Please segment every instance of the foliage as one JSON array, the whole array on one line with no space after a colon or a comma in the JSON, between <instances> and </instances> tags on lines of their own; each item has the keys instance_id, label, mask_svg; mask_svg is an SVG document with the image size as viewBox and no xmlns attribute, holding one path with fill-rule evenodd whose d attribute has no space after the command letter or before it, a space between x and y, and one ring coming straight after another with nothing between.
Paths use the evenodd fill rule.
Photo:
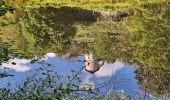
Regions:
<instances>
[{"instance_id":1,"label":"foliage","mask_svg":"<svg viewBox=\"0 0 170 100\"><path fill-rule=\"evenodd\" d=\"M9 54L9 50L8 50L6 45L2 44L0 44L0 64L5 61L8 61L10 59Z\"/></svg>"},{"instance_id":2,"label":"foliage","mask_svg":"<svg viewBox=\"0 0 170 100\"><path fill-rule=\"evenodd\" d=\"M5 0L5 4L14 8L21 9L25 9L45 7L48 6L57 7L59 8L64 6L73 7L79 7L83 9L93 10L106 11L112 12L112 11L120 9L119 10L130 8L140 7L138 6L149 3L167 2L169 1L167 0Z\"/></svg>"},{"instance_id":3,"label":"foliage","mask_svg":"<svg viewBox=\"0 0 170 100\"><path fill-rule=\"evenodd\" d=\"M170 7L169 3L163 2L165 3L147 4L143 6L144 10L141 14L137 15L140 17L131 17L128 22L128 23L132 30L133 36L131 40L131 43L134 47L133 54L134 58L135 58L140 61L145 65L143 66L155 67L159 67L163 68L168 69L170 68L170 55L169 57L170 51L170 40L169 36L170 28L169 30L170 22L169 18L170 14Z\"/></svg>"},{"instance_id":4,"label":"foliage","mask_svg":"<svg viewBox=\"0 0 170 100\"><path fill-rule=\"evenodd\" d=\"M0 16L1 16L8 12L9 11L13 11L13 8L9 6L6 5L4 1L5 0L0 0Z\"/></svg>"},{"instance_id":5,"label":"foliage","mask_svg":"<svg viewBox=\"0 0 170 100\"><path fill-rule=\"evenodd\" d=\"M153 96L158 98L158 97L166 99L167 98L170 96L169 94L170 92L169 86L170 74L168 70L157 69L149 68L140 67L134 72L136 73L136 77L138 80L138 84L142 86L140 87L144 90L143 91L147 92L145 91L152 93ZM166 95L168 96L165 96Z\"/></svg>"},{"instance_id":6,"label":"foliage","mask_svg":"<svg viewBox=\"0 0 170 100\"><path fill-rule=\"evenodd\" d=\"M57 52L58 56L59 55L65 54L69 47L71 43L71 41L76 33L77 30L76 29L75 23L80 22L81 22L82 18L80 15L76 15L79 13L75 13L80 9L75 9L64 7L60 9L49 7L45 8L36 9L32 10L26 14L25 15L21 20L21 24L23 29L23 33L26 37L30 44L36 48L41 48L37 50L39 50L43 48L43 52L51 52L49 51ZM48 12L50 14L45 14Z\"/></svg>"}]
</instances>

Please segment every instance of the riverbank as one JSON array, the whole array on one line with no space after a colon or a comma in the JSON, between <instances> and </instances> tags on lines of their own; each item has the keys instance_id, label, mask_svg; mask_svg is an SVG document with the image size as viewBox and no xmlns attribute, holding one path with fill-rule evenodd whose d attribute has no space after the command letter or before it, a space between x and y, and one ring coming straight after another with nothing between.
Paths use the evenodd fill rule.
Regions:
<instances>
[{"instance_id":1,"label":"riverbank","mask_svg":"<svg viewBox=\"0 0 170 100\"><path fill-rule=\"evenodd\" d=\"M142 0L124 0L92 0L17 0L15 1L7 0L5 1L6 5L7 5L11 6L15 8L34 8L50 6L57 7L61 7L65 6L70 7L76 7L88 10L105 11L113 12L111 11L115 10L122 10L130 8L139 8L146 5L147 4L152 4L164 2L168 2L168 0L147 0L147 2Z\"/></svg>"}]
</instances>

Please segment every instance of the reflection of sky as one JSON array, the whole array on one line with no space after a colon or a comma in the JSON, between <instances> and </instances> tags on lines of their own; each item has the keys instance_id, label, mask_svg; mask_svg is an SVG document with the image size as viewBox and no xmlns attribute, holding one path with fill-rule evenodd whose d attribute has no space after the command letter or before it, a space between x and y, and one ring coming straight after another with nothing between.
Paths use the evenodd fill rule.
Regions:
<instances>
[{"instance_id":1,"label":"reflection of sky","mask_svg":"<svg viewBox=\"0 0 170 100\"><path fill-rule=\"evenodd\" d=\"M109 63L105 62L105 64L101 67L99 71L95 73L95 76L98 77L110 77L116 73L118 71L124 67L126 66L121 62L117 61L114 63Z\"/></svg>"},{"instance_id":2,"label":"reflection of sky","mask_svg":"<svg viewBox=\"0 0 170 100\"><path fill-rule=\"evenodd\" d=\"M135 75L133 72L135 70L134 67L132 67L128 66L123 63L119 61L114 62L116 63L109 63L105 62L105 64L101 67L99 71L93 74L89 74L88 72L84 71L82 72L83 80L83 84L88 84L95 85L96 88L103 86L100 84L107 84L105 85L104 85L104 89L102 89L102 93L107 93L109 89L114 88L116 90L122 90L126 93L124 94L130 95L137 94L137 91L134 91L139 89L137 85L137 81L134 79Z\"/></svg>"},{"instance_id":3,"label":"reflection of sky","mask_svg":"<svg viewBox=\"0 0 170 100\"><path fill-rule=\"evenodd\" d=\"M3 63L1 67L0 68L2 69L7 68L13 70L15 70L17 72L23 72L31 70L31 67L27 66L26 64L30 62L28 60L15 58L8 61L10 62L7 63ZM12 62L17 62L16 65L12 64Z\"/></svg>"},{"instance_id":4,"label":"reflection of sky","mask_svg":"<svg viewBox=\"0 0 170 100\"><path fill-rule=\"evenodd\" d=\"M100 69L100 70L93 74L91 74L85 71L81 72L84 74L83 77L84 75L83 79L84 77L83 84L88 84L86 83L93 85L95 85L94 81L96 80L92 81L92 78L95 78L93 77L98 78L103 78L103 77L107 78L108 77L109 78L113 75L118 71L124 67L125 67L124 64L118 61L114 62L116 63L109 63L105 62L104 64ZM101 80L99 80L98 79L98 83L101 83L99 81L102 81L101 84L102 82L105 83Z\"/></svg>"},{"instance_id":5,"label":"reflection of sky","mask_svg":"<svg viewBox=\"0 0 170 100\"><path fill-rule=\"evenodd\" d=\"M99 71L93 74L89 73L84 70L81 72L80 76L82 80L82 85L85 84L91 84L97 87L101 85L99 84L106 83L110 80L112 81L108 85L104 87L106 89L103 89L103 93L107 93L108 90L112 87L113 87L117 90L121 90L125 91L126 94L130 94L130 95L138 93L134 91L135 89L138 90L137 81L134 79L135 75L133 72L135 70L134 67L130 67L119 61L114 62L116 63L109 63L105 62L105 64L101 67ZM9 73L9 74L13 74L14 76L1 79L0 80L0 87L4 86L8 82L13 84L12 86L19 84L25 79L36 73L36 69L40 68L42 65L38 63L30 64L28 60L22 59L18 59L16 58L11 60L7 63L4 63L0 66L2 71L2 68L10 68L10 69L5 71ZM56 57L57 56L53 53L48 53L42 59L46 62L54 66L56 66L52 69L56 72L60 75L60 74L65 75L69 75L72 73L69 71L74 70L79 71L82 66L83 68L84 64L83 62L75 61L72 62L65 59L61 57L62 58ZM77 60L84 60L84 58L82 57L78 57ZM11 63L16 61L16 65L12 65Z\"/></svg>"}]
</instances>

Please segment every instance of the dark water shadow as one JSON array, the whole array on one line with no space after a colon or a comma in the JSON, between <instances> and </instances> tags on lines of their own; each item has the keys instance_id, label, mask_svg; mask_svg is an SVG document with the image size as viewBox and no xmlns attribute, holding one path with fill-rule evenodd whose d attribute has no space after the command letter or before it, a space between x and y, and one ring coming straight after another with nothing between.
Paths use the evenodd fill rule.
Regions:
<instances>
[{"instance_id":1,"label":"dark water shadow","mask_svg":"<svg viewBox=\"0 0 170 100\"><path fill-rule=\"evenodd\" d=\"M28 34L27 33L34 35L33 36L36 40L35 46L42 46L46 47L50 45L54 44L58 46L63 47L62 45L65 45L65 50L68 49L67 45L71 44L73 38L76 34L77 30L76 24L81 25L89 25L97 21L97 18L100 16L93 15L93 11L81 9L79 8L63 7L59 8L49 7L43 7L39 8L35 8L27 12L26 13L23 17L21 21L22 25L25 27L27 32L24 33Z\"/></svg>"}]
</instances>

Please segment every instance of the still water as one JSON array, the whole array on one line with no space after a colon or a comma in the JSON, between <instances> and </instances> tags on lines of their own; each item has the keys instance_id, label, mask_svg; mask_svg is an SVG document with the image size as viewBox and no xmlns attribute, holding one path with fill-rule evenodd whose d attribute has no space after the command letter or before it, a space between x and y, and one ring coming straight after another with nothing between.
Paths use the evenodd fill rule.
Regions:
<instances>
[{"instance_id":1,"label":"still water","mask_svg":"<svg viewBox=\"0 0 170 100\"><path fill-rule=\"evenodd\" d=\"M54 53L47 53L40 59L45 63L40 63L36 62L32 63L29 62L32 60L15 58L10 60L6 63L1 64L1 69L2 73L3 71L7 73L12 76L7 77L0 80L0 88L9 86L7 87L13 89L14 89L19 85L23 83L26 79L36 74L38 74L40 78L42 74L43 76L43 71L39 71L41 68L46 67L46 70L51 70L59 75L68 76L72 76L72 72L76 72L81 71L78 76L75 76L80 78L82 82L77 85L81 86L86 85L90 85L91 88L99 88L100 90L99 95L107 95L111 89L112 90L118 92L122 92L126 95L130 95L133 99L137 99L139 95L139 94L144 95L146 95L146 99L152 99L153 97L151 93L148 91L147 93L145 88L141 88L141 84L139 84L139 80L135 77L137 77L137 73L135 73L136 68L137 67L128 65L118 60L112 63L110 63L106 61L104 61L104 63L99 70L93 73L89 72L83 68L83 70L81 70L84 65L85 67L85 62L82 61L86 60L84 56L79 56L72 58L69 57L69 53L61 57L59 57ZM45 65L50 63L50 66ZM161 73L164 74L166 73Z\"/></svg>"},{"instance_id":2,"label":"still water","mask_svg":"<svg viewBox=\"0 0 170 100\"><path fill-rule=\"evenodd\" d=\"M43 79L46 71L47 73L60 75L63 77L72 77L73 80L77 78L82 81L76 83L79 87L83 87L100 90L99 95L107 95L111 91L124 93L126 96L130 95L134 100L140 96L138 95L144 95L148 100L156 97L161 99L164 95L169 95L170 91L170 58L169 54L170 48L170 39L168 27L169 23L169 9L159 9L163 12L159 15L160 12L156 12L159 5L151 5L154 7L146 6L146 12L138 13L134 16L129 16L126 18L113 19L115 18L102 18L98 16L94 16L93 11L86 10L78 8L60 7L62 8L46 7L34 8L27 11L20 12L15 21L9 22L2 20L1 23L3 27L0 29L2 41L10 44L8 47L9 51L15 52L14 54L10 52L10 58L7 62L3 62L0 66L0 73L7 73L7 76L0 78L0 88L4 87L12 89L15 89L30 77L35 76ZM158 14L159 17L153 16L153 14ZM147 16L143 16L140 14L148 14ZM19 58L18 53L23 56ZM161 6L166 8L166 4ZM162 26L160 26L160 21L161 19ZM67 84L68 80L64 82ZM143 18L143 20L139 19Z\"/></svg>"},{"instance_id":3,"label":"still water","mask_svg":"<svg viewBox=\"0 0 170 100\"><path fill-rule=\"evenodd\" d=\"M136 68L133 66L131 66L127 65L120 61L117 61L113 63L109 63L106 61L105 61L103 66L96 72L94 73L90 73L83 69L79 75L82 81L83 82L79 85L87 84L91 84L94 87L99 87L102 89L101 94L106 95L107 92L112 88L117 91L121 91L125 92L126 95L137 95L140 91L140 87L137 83L138 80L135 77L136 74L134 72ZM1 67L1 70L3 70L9 74L14 76L7 77L0 80L0 86L2 87L7 85L7 83L10 83L12 88L20 84L27 78L37 73L37 71L42 65L38 63L31 64L29 60L23 59L13 58L15 59L11 59L8 63L3 63ZM74 70L74 71L78 71L84 66L84 62L76 61L79 60L84 60L84 57L82 56L77 57L71 60L73 60L74 61L70 61L66 56L64 56L61 58L58 57L54 54L56 53L47 53L42 59L47 63L52 65L55 67L50 68L49 66L49 69L54 71L65 76L71 75L71 71ZM12 62L16 62L16 65L13 65ZM6 69L6 70L4 69L5 67Z\"/></svg>"}]
</instances>

